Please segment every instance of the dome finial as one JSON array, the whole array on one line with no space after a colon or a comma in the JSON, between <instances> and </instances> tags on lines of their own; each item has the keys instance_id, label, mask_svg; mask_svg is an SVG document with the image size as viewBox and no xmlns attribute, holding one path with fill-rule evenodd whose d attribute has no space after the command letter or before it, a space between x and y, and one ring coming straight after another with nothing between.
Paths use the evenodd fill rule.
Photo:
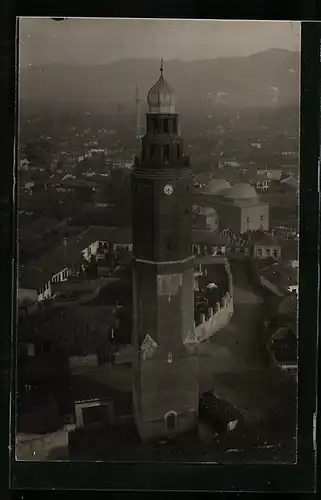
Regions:
<instances>
[{"instance_id":1,"label":"dome finial","mask_svg":"<svg viewBox=\"0 0 321 500\"><path fill-rule=\"evenodd\" d=\"M161 67L160 68L161 76L163 76L163 57L161 60Z\"/></svg>"}]
</instances>

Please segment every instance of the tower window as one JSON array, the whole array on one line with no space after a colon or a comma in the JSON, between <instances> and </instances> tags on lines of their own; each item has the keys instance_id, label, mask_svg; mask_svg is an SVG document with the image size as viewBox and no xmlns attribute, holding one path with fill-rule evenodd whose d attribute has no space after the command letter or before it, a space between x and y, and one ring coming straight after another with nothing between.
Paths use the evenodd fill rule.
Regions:
<instances>
[{"instance_id":1,"label":"tower window","mask_svg":"<svg viewBox=\"0 0 321 500\"><path fill-rule=\"evenodd\" d=\"M163 122L163 131L166 133L170 132L169 131L169 121L168 119L164 119Z\"/></svg>"},{"instance_id":2,"label":"tower window","mask_svg":"<svg viewBox=\"0 0 321 500\"><path fill-rule=\"evenodd\" d=\"M177 146L177 157L179 160L181 152L179 143Z\"/></svg>"},{"instance_id":3,"label":"tower window","mask_svg":"<svg viewBox=\"0 0 321 500\"><path fill-rule=\"evenodd\" d=\"M170 151L169 149L169 145L165 145L163 149L164 161L164 162L168 162L169 160L169 155Z\"/></svg>"},{"instance_id":4,"label":"tower window","mask_svg":"<svg viewBox=\"0 0 321 500\"><path fill-rule=\"evenodd\" d=\"M175 432L176 431L177 423L177 413L173 411L169 412L165 415L165 423L167 431L171 432Z\"/></svg>"},{"instance_id":5,"label":"tower window","mask_svg":"<svg viewBox=\"0 0 321 500\"><path fill-rule=\"evenodd\" d=\"M177 122L177 118L174 118L173 121L173 129L174 133L177 133L178 129Z\"/></svg>"},{"instance_id":6,"label":"tower window","mask_svg":"<svg viewBox=\"0 0 321 500\"><path fill-rule=\"evenodd\" d=\"M153 119L153 131L157 133L159 130L159 124L157 119Z\"/></svg>"},{"instance_id":7,"label":"tower window","mask_svg":"<svg viewBox=\"0 0 321 500\"><path fill-rule=\"evenodd\" d=\"M155 146L151 146L150 152L151 158L153 158L155 153Z\"/></svg>"},{"instance_id":8,"label":"tower window","mask_svg":"<svg viewBox=\"0 0 321 500\"><path fill-rule=\"evenodd\" d=\"M264 215L260 215L260 221L263 221L264 219Z\"/></svg>"}]
</instances>

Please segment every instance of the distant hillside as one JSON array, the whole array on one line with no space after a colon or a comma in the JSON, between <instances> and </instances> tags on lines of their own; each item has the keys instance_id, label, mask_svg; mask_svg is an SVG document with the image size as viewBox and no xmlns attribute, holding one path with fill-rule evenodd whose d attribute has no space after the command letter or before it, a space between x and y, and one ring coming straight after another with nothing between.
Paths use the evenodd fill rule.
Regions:
<instances>
[{"instance_id":1,"label":"distant hillside","mask_svg":"<svg viewBox=\"0 0 321 500\"><path fill-rule=\"evenodd\" d=\"M245 57L221 58L191 62L171 61L165 63L164 76L175 90L182 105L208 105L210 98L216 104L221 102L234 107L250 106L289 105L298 103L299 94L299 78L300 54L285 50L274 49ZM122 60L105 65L49 65L22 69L20 76L20 96L24 100L52 101L57 103L70 102L105 103L134 101L136 84L139 85L142 101L159 76L159 60L136 59L134 60Z\"/></svg>"}]
</instances>

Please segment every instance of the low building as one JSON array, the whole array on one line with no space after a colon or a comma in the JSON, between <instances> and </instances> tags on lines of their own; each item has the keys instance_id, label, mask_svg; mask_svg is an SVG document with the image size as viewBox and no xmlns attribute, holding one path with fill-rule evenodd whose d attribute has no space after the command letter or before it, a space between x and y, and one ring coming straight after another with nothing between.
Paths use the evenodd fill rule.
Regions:
<instances>
[{"instance_id":1,"label":"low building","mask_svg":"<svg viewBox=\"0 0 321 500\"><path fill-rule=\"evenodd\" d=\"M258 231L250 234L250 244L252 248L252 254L253 258L257 259L261 259L272 258L279 261L281 258L281 246L277 239L276 239L271 235L262 231Z\"/></svg>"},{"instance_id":2,"label":"low building","mask_svg":"<svg viewBox=\"0 0 321 500\"><path fill-rule=\"evenodd\" d=\"M79 275L86 266L99 252L104 251L122 249L129 251L132 249L132 241L131 230L127 228L121 228L97 226L90 226L89 228L75 236L68 239L64 238L62 244L56 248L25 268L20 270L19 287L25 290L37 290L39 301L52 297L52 283L59 283L65 281L70 277Z\"/></svg>"},{"instance_id":3,"label":"low building","mask_svg":"<svg viewBox=\"0 0 321 500\"><path fill-rule=\"evenodd\" d=\"M38 353L44 353L59 352L63 354L73 371L88 366L97 366L102 363L106 362L110 359L112 331L118 325L113 307L102 306L67 306L40 309L26 320L22 318L18 325L18 334L19 350L30 358L37 357Z\"/></svg>"},{"instance_id":4,"label":"low building","mask_svg":"<svg viewBox=\"0 0 321 500\"><path fill-rule=\"evenodd\" d=\"M261 229L267 231L269 228L269 204L261 200L251 184L243 182L236 182L233 186L228 182L223 179L212 179L202 193L202 195L197 195L195 199L195 204L198 199L198 204L214 208L218 215L218 224L220 230L227 229L234 233L241 234L250 231L255 231Z\"/></svg>"},{"instance_id":5,"label":"low building","mask_svg":"<svg viewBox=\"0 0 321 500\"><path fill-rule=\"evenodd\" d=\"M201 256L210 255L213 257L217 255L221 256L225 254L226 247L228 243L228 237L216 231L205 230L192 230L192 245L193 253L197 256Z\"/></svg>"}]
</instances>

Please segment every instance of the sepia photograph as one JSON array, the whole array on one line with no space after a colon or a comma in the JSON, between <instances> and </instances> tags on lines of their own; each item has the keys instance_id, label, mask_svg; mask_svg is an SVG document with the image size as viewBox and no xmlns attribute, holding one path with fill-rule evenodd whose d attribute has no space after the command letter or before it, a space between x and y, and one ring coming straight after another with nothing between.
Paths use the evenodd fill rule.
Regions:
<instances>
[{"instance_id":1,"label":"sepia photograph","mask_svg":"<svg viewBox=\"0 0 321 500\"><path fill-rule=\"evenodd\" d=\"M17 292L16 349L17 355L15 455L17 461L187 462L229 464L295 464L297 460L299 249L301 24L297 21L268 21L19 17L18 22L17 100L18 106L16 175L17 193Z\"/></svg>"}]
</instances>

